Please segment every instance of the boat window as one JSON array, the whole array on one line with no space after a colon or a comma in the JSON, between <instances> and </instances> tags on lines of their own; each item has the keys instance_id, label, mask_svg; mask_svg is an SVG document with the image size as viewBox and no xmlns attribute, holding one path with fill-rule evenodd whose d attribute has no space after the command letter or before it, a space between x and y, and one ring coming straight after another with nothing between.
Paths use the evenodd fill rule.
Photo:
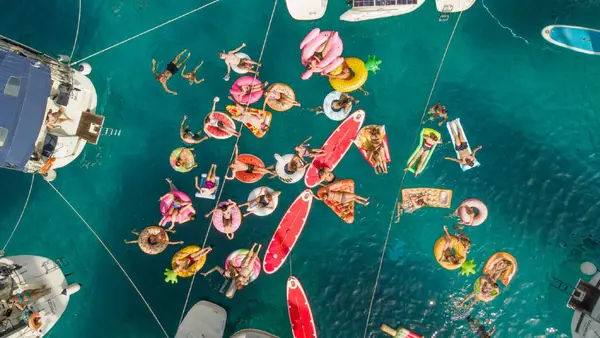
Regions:
<instances>
[{"instance_id":1,"label":"boat window","mask_svg":"<svg viewBox=\"0 0 600 338\"><path fill-rule=\"evenodd\" d=\"M4 90L4 94L16 97L19 95L19 92L21 84L21 78L10 76L5 86Z\"/></svg>"},{"instance_id":2,"label":"boat window","mask_svg":"<svg viewBox=\"0 0 600 338\"><path fill-rule=\"evenodd\" d=\"M9 132L9 130L3 127L0 127L0 148L3 147L6 140L8 136Z\"/></svg>"}]
</instances>

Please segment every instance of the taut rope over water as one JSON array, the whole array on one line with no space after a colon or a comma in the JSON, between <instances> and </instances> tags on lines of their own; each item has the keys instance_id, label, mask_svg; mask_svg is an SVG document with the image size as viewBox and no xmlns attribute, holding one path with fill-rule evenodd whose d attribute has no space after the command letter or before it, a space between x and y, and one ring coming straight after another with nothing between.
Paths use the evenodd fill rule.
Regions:
<instances>
[{"instance_id":1,"label":"taut rope over water","mask_svg":"<svg viewBox=\"0 0 600 338\"><path fill-rule=\"evenodd\" d=\"M29 201L31 194L35 178L35 174L32 174L32 177L30 186L28 194L24 205L20 215L7 241L0 252L3 255L7 247L21 222L23 216Z\"/></svg>"}]
</instances>

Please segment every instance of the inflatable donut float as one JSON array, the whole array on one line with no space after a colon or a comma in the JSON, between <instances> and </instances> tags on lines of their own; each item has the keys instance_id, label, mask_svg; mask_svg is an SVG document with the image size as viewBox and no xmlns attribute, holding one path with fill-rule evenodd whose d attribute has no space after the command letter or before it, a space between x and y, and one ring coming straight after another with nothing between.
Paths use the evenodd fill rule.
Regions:
<instances>
[{"instance_id":1,"label":"inflatable donut float","mask_svg":"<svg viewBox=\"0 0 600 338\"><path fill-rule=\"evenodd\" d=\"M170 156L170 163L173 169L178 172L185 173L189 172L194 168L195 164L195 160L193 154L189 149L182 147L174 149ZM183 152L188 156L188 161L182 166L177 166L177 161Z\"/></svg>"},{"instance_id":2,"label":"inflatable donut float","mask_svg":"<svg viewBox=\"0 0 600 338\"><path fill-rule=\"evenodd\" d=\"M451 247L455 253L452 255L458 259L458 263L454 264L444 261L440 261L439 258L443 255L445 239L443 235L435 242L434 247L434 256L437 262L444 268L448 270L454 270L459 269L466 260L467 255L466 253L466 249L457 237L451 235Z\"/></svg>"},{"instance_id":3,"label":"inflatable donut float","mask_svg":"<svg viewBox=\"0 0 600 338\"><path fill-rule=\"evenodd\" d=\"M177 267L177 260L183 259L192 254L199 252L202 248L193 244L182 249L176 253L173 257L171 261L172 270L175 271ZM190 277L200 271L204 265L206 261L206 254L200 258L200 259L189 266L185 269L175 272L180 277Z\"/></svg>"},{"instance_id":4,"label":"inflatable donut float","mask_svg":"<svg viewBox=\"0 0 600 338\"><path fill-rule=\"evenodd\" d=\"M481 201L474 198L470 198L463 201L460 205L457 210L458 215L461 220L461 224L469 226L478 226L482 224L486 220L488 216L488 209L486 205ZM472 208L475 212L472 224L468 224L472 218L468 215L466 206Z\"/></svg>"},{"instance_id":5,"label":"inflatable donut float","mask_svg":"<svg viewBox=\"0 0 600 338\"><path fill-rule=\"evenodd\" d=\"M261 81L253 76L244 76L239 78L233 83L232 87L229 91L235 101L241 104L250 104L255 103L260 100L265 90L263 89L247 94L241 89L245 86L250 86L261 85L262 83Z\"/></svg>"},{"instance_id":6,"label":"inflatable donut float","mask_svg":"<svg viewBox=\"0 0 600 338\"><path fill-rule=\"evenodd\" d=\"M231 231L228 232L225 228L224 223L224 213L222 209L221 209L233 204L227 201L218 203L218 209L214 211L212 221L214 227L220 232L225 234L230 240L234 238L234 234L239 228L241 224L242 218L242 214L240 209L236 204L231 210L231 218L232 222L231 227Z\"/></svg>"},{"instance_id":7,"label":"inflatable donut float","mask_svg":"<svg viewBox=\"0 0 600 338\"><path fill-rule=\"evenodd\" d=\"M155 255L160 253L164 251L168 246L169 238L166 230L161 227L157 226L149 226L141 231L138 237L138 245L141 250L145 253L151 255ZM149 241L150 236L161 236L164 240L153 245L150 244Z\"/></svg>"}]
</instances>

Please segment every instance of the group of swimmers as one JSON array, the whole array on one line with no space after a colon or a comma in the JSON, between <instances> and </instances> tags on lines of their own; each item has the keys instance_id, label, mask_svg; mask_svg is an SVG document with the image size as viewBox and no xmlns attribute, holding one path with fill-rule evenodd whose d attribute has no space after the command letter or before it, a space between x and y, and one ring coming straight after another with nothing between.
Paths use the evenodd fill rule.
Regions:
<instances>
[{"instance_id":1,"label":"group of swimmers","mask_svg":"<svg viewBox=\"0 0 600 338\"><path fill-rule=\"evenodd\" d=\"M155 59L152 59L152 71L155 75L155 79L160 83L161 83L165 91L173 95L177 95L177 92L173 91L167 87L167 83L172 77L173 75L177 74L182 67L181 75L184 79L188 80L190 85L203 83L205 79L198 79L197 72L202 65L203 61L191 71L185 74L185 64L191 55L192 54L185 49L177 55L174 58L170 63L168 63L164 71L159 73L156 69L157 67L157 63ZM182 61L181 59L187 51L187 55Z\"/></svg>"}]
</instances>

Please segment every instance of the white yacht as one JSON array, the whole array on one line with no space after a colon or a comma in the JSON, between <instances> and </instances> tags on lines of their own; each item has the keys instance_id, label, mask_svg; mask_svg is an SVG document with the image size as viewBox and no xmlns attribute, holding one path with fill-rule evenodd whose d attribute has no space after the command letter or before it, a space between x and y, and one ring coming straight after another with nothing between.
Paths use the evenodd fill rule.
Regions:
<instances>
[{"instance_id":1,"label":"white yacht","mask_svg":"<svg viewBox=\"0 0 600 338\"><path fill-rule=\"evenodd\" d=\"M580 279L576 286L571 293L567 306L575 311L571 323L572 338L595 338L600 337L600 306L598 306L600 298L600 272L596 269L595 265L589 262L585 262L581 266L582 273L593 276L589 282Z\"/></svg>"},{"instance_id":2,"label":"white yacht","mask_svg":"<svg viewBox=\"0 0 600 338\"><path fill-rule=\"evenodd\" d=\"M352 8L341 15L340 20L354 22L403 15L414 11L424 4L425 0L352 0Z\"/></svg>"},{"instance_id":3,"label":"white yacht","mask_svg":"<svg viewBox=\"0 0 600 338\"><path fill-rule=\"evenodd\" d=\"M439 12L444 13L455 13L465 11L472 7L476 0L436 0L436 7Z\"/></svg>"},{"instance_id":4,"label":"white yacht","mask_svg":"<svg viewBox=\"0 0 600 338\"><path fill-rule=\"evenodd\" d=\"M89 64L83 64L76 70L68 65L36 50L0 35L0 134L0 167L31 173L40 172L50 180L57 174L54 170L66 166L79 156L87 143L97 144L105 117L96 115L97 97L94 85L87 76L91 71Z\"/></svg>"},{"instance_id":5,"label":"white yacht","mask_svg":"<svg viewBox=\"0 0 600 338\"><path fill-rule=\"evenodd\" d=\"M75 283L68 285L60 266L52 260L39 256L23 255L0 258L0 338L27 338L42 337L47 334L60 318L67 307L71 295L79 291L80 285ZM29 293L31 298L22 296Z\"/></svg>"},{"instance_id":6,"label":"white yacht","mask_svg":"<svg viewBox=\"0 0 600 338\"><path fill-rule=\"evenodd\" d=\"M327 8L328 0L286 0L286 3L289 14L296 20L303 21L318 20L324 16Z\"/></svg>"}]
</instances>

